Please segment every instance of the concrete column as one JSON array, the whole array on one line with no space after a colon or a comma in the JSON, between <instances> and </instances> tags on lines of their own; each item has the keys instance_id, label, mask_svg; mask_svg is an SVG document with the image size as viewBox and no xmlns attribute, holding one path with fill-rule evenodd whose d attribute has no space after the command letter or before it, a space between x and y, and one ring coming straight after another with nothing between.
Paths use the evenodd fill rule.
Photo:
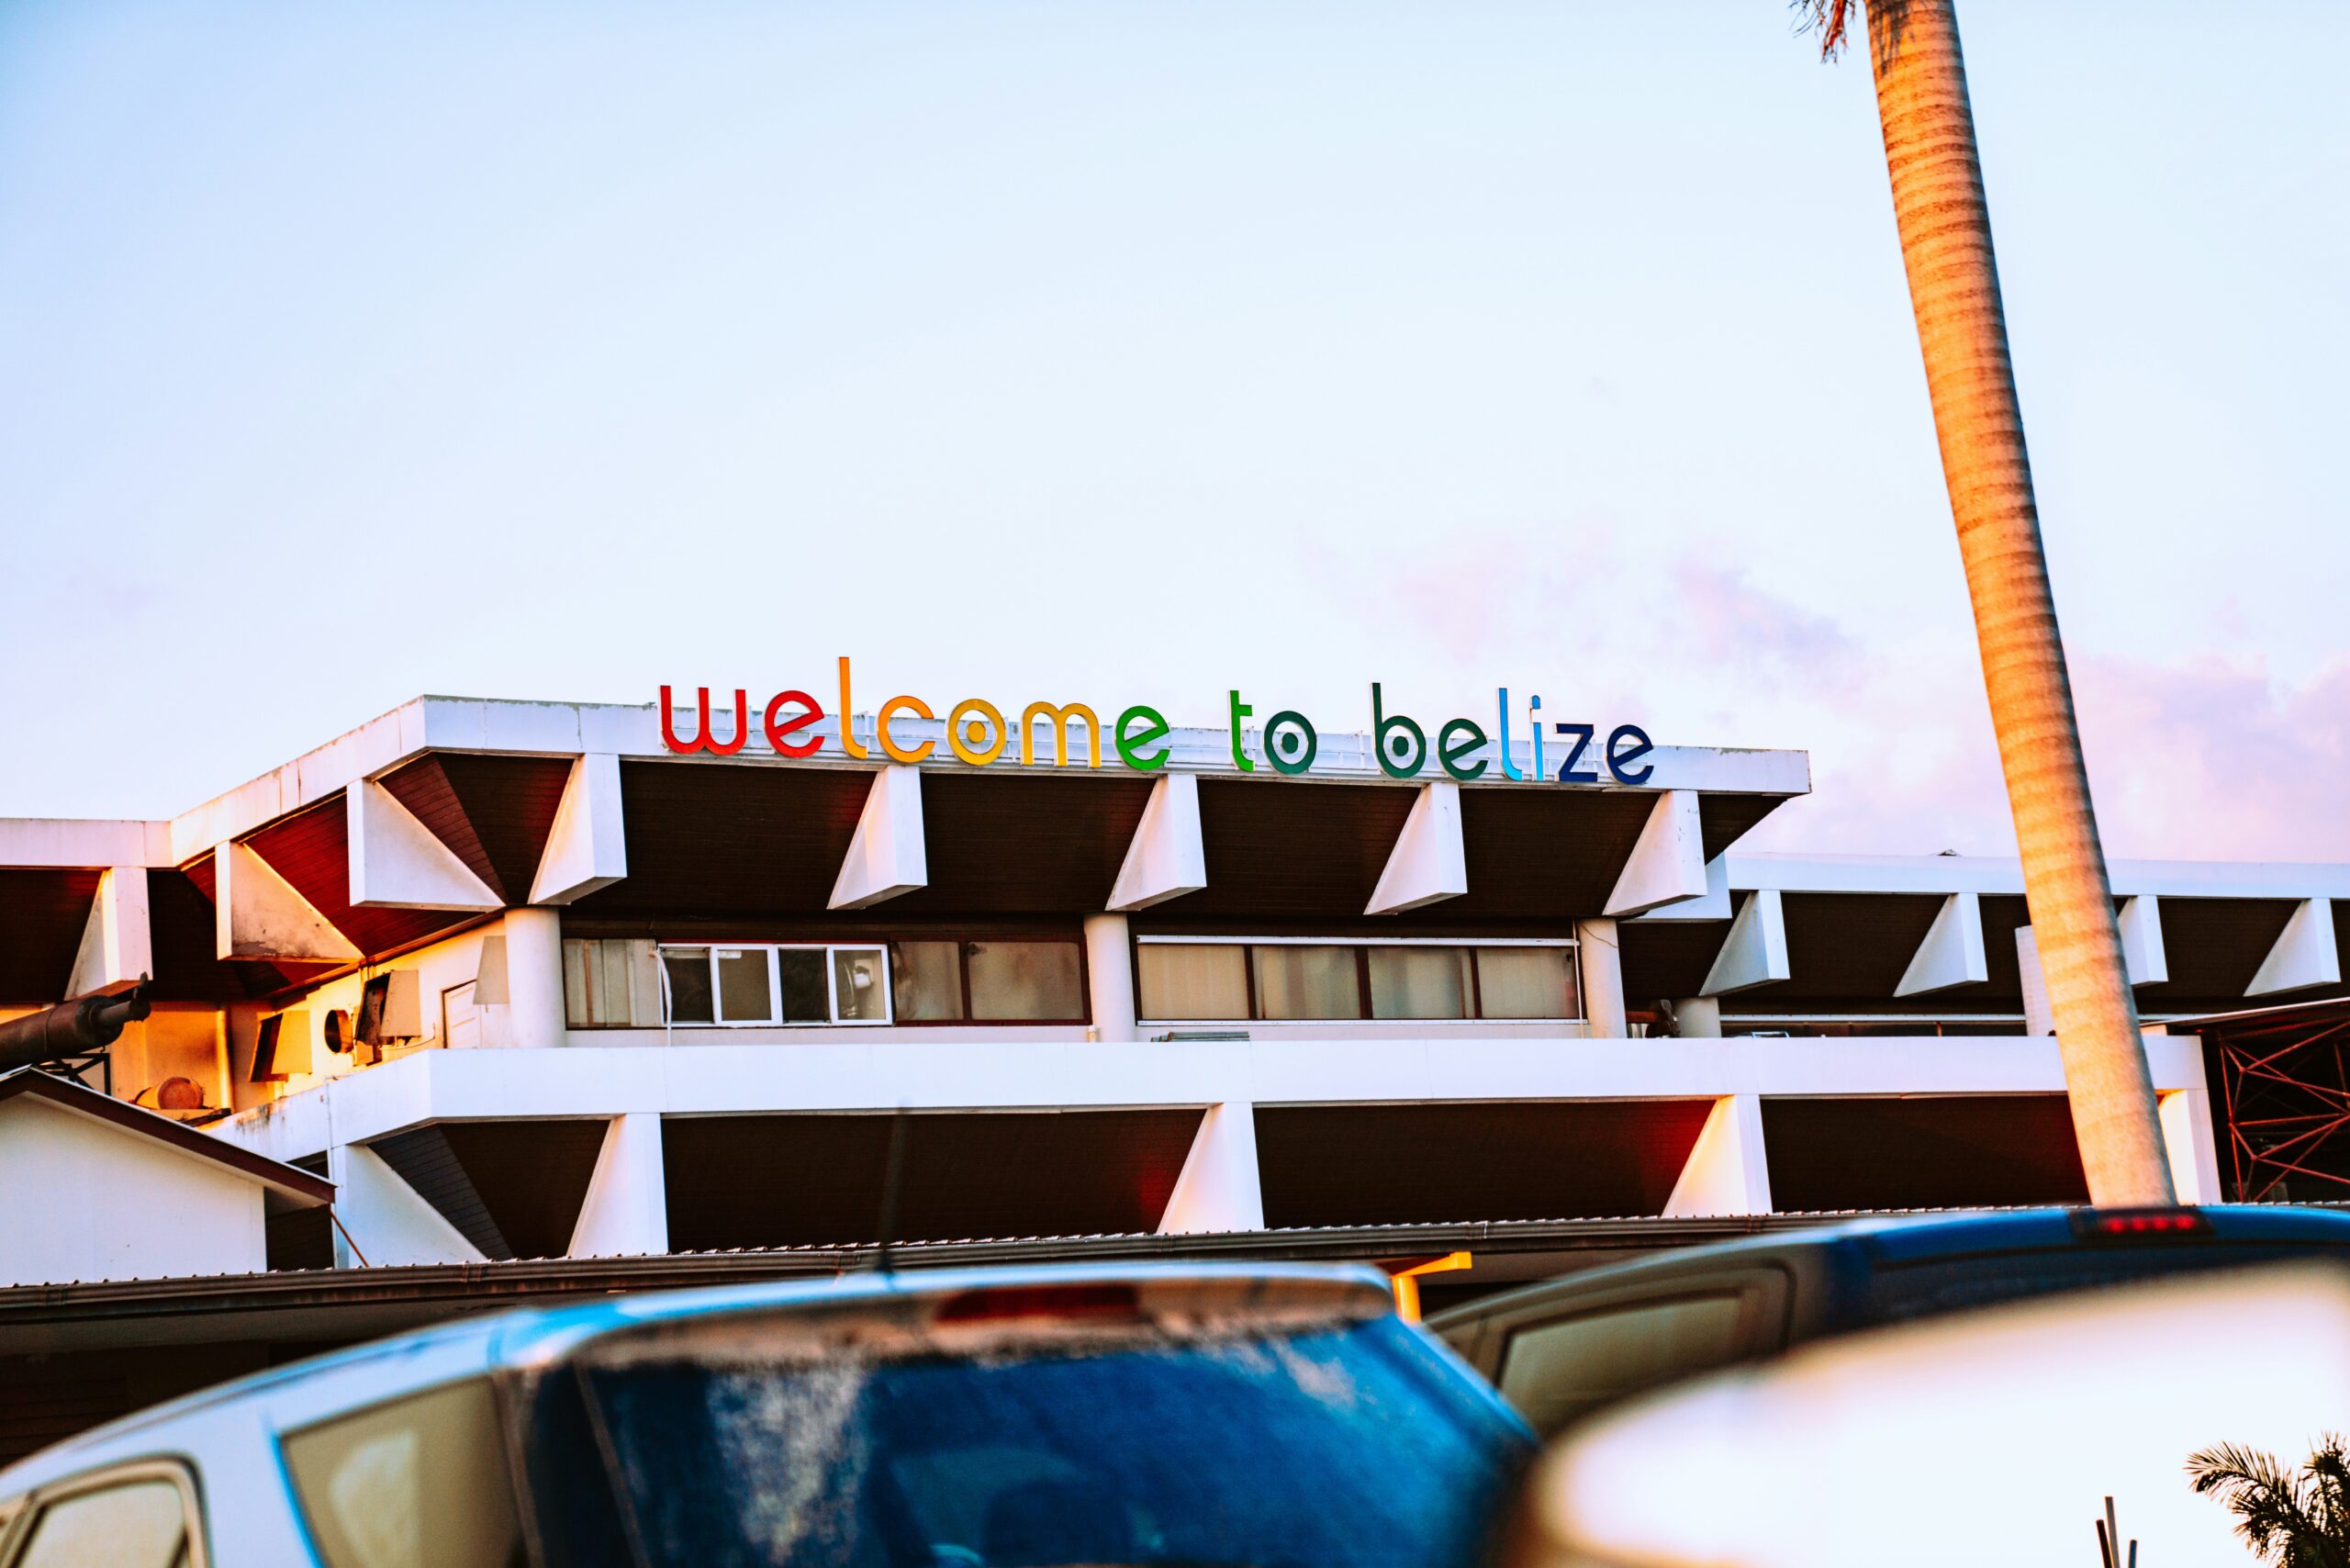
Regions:
<instances>
[{"instance_id":1,"label":"concrete column","mask_svg":"<svg viewBox=\"0 0 2350 1568\"><path fill-rule=\"evenodd\" d=\"M611 1120L566 1254L575 1258L661 1254L669 1250L661 1117L655 1113L627 1113Z\"/></svg>"},{"instance_id":2,"label":"concrete column","mask_svg":"<svg viewBox=\"0 0 2350 1568\"><path fill-rule=\"evenodd\" d=\"M1228 1102L1208 1107L1158 1228L1161 1235L1262 1230L1265 1226L1252 1103Z\"/></svg>"},{"instance_id":3,"label":"concrete column","mask_svg":"<svg viewBox=\"0 0 2350 1568\"><path fill-rule=\"evenodd\" d=\"M1739 1094L1717 1099L1663 1211L1666 1216L1696 1216L1771 1213L1772 1204L1759 1095Z\"/></svg>"},{"instance_id":4,"label":"concrete column","mask_svg":"<svg viewBox=\"0 0 2350 1568\"><path fill-rule=\"evenodd\" d=\"M510 909L503 918L509 996L507 1043L520 1047L559 1047L566 1043L566 1019L560 916L554 909L533 908Z\"/></svg>"},{"instance_id":5,"label":"concrete column","mask_svg":"<svg viewBox=\"0 0 2350 1568\"><path fill-rule=\"evenodd\" d=\"M1089 916L1083 923L1091 1016L1096 1039L1106 1042L1131 1042L1138 1037L1136 994L1128 919L1123 914L1108 913Z\"/></svg>"},{"instance_id":6,"label":"concrete column","mask_svg":"<svg viewBox=\"0 0 2350 1568\"><path fill-rule=\"evenodd\" d=\"M1583 1007L1589 1034L1595 1037L1623 1037L1628 1035L1617 922L1611 918L1583 921L1577 924Z\"/></svg>"},{"instance_id":7,"label":"concrete column","mask_svg":"<svg viewBox=\"0 0 2350 1568\"><path fill-rule=\"evenodd\" d=\"M2054 1035L2055 1028L2044 976L2040 963L2035 934L2032 927L2026 925L2016 929L2014 935L2018 957L2022 1004L2025 1016L2025 1034L2035 1036Z\"/></svg>"},{"instance_id":8,"label":"concrete column","mask_svg":"<svg viewBox=\"0 0 2350 1568\"><path fill-rule=\"evenodd\" d=\"M2208 1089L2184 1089L2158 1095L2158 1114L2175 1192L2180 1204L2215 1204L2228 1201L2221 1186Z\"/></svg>"},{"instance_id":9,"label":"concrete column","mask_svg":"<svg viewBox=\"0 0 2350 1568\"><path fill-rule=\"evenodd\" d=\"M1679 1036L1686 1038L1718 1038L1722 1036L1719 1001L1711 997L1694 997L1675 1000L1673 1009Z\"/></svg>"}]
</instances>

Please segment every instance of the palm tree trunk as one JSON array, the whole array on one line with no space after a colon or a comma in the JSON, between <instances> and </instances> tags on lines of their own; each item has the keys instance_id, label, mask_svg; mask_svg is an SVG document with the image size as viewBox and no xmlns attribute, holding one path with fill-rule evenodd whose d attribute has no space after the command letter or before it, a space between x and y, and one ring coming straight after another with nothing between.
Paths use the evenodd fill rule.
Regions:
<instances>
[{"instance_id":1,"label":"palm tree trunk","mask_svg":"<svg viewBox=\"0 0 2350 1568\"><path fill-rule=\"evenodd\" d=\"M2020 855L2028 904L2042 964L2089 1193L2098 1204L2169 1204L2173 1191L2091 803L2034 503L1953 0L1867 0L1871 51L1898 231Z\"/></svg>"}]
</instances>

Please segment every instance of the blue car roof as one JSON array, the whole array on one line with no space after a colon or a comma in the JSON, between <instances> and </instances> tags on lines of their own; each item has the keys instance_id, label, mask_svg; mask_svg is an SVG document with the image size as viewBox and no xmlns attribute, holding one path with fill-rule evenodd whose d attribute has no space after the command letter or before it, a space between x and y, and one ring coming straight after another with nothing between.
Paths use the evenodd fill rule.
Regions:
<instances>
[{"instance_id":1,"label":"blue car roof","mask_svg":"<svg viewBox=\"0 0 2350 1568\"><path fill-rule=\"evenodd\" d=\"M1920 1220L1863 1222L1819 1234L1818 1241L1859 1241L1873 1259L1884 1263L1908 1263L1981 1252L2068 1248L2084 1244L2072 1228L2071 1209L2043 1209L1959 1215ZM2244 1204L2202 1206L2197 1211L2211 1224L2208 1238L2223 1242L2350 1246L2350 1214L2305 1207Z\"/></svg>"},{"instance_id":2,"label":"blue car roof","mask_svg":"<svg viewBox=\"0 0 2350 1568\"><path fill-rule=\"evenodd\" d=\"M608 1296L574 1305L516 1309L402 1333L229 1381L141 1411L67 1439L19 1463L25 1470L55 1468L48 1462L237 1401L267 1395L299 1382L328 1379L373 1366L387 1375L357 1407L446 1381L411 1369L446 1362L430 1352L478 1347L475 1372L538 1363L612 1331L711 1316L797 1307L827 1310L979 1291L1093 1282L1169 1283L1249 1281L1281 1288L1292 1303L1299 1293L1327 1293L1334 1304L1350 1298L1366 1310L1390 1294L1383 1274L1360 1265L1142 1262L1086 1263L867 1272L832 1277Z\"/></svg>"}]
</instances>

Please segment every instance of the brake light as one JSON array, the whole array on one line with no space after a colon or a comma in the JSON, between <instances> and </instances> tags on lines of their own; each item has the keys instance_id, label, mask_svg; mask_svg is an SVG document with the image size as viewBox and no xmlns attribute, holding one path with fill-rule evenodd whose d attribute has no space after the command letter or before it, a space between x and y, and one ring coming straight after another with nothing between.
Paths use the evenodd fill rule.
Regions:
<instances>
[{"instance_id":1,"label":"brake light","mask_svg":"<svg viewBox=\"0 0 2350 1568\"><path fill-rule=\"evenodd\" d=\"M941 1306L934 1321L939 1324L972 1324L1036 1318L1065 1320L1138 1320L1142 1316L1138 1292L1130 1284L1106 1282L973 1290L950 1297Z\"/></svg>"},{"instance_id":2,"label":"brake light","mask_svg":"<svg viewBox=\"0 0 2350 1568\"><path fill-rule=\"evenodd\" d=\"M2132 1209L2075 1209L2070 1215L2075 1235L2084 1239L2115 1239L2210 1234L2212 1228L2209 1217L2195 1208L2140 1208Z\"/></svg>"}]
</instances>

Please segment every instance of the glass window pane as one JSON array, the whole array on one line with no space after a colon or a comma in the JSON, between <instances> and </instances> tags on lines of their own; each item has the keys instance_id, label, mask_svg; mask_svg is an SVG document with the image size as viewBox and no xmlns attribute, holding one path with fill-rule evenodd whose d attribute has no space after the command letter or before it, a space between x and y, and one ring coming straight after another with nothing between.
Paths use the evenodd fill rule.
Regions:
<instances>
[{"instance_id":1,"label":"glass window pane","mask_svg":"<svg viewBox=\"0 0 2350 1568\"><path fill-rule=\"evenodd\" d=\"M670 1021L678 1024L707 1024L714 1022L709 950L699 947L662 949L661 956L667 981Z\"/></svg>"},{"instance_id":2,"label":"glass window pane","mask_svg":"<svg viewBox=\"0 0 2350 1568\"><path fill-rule=\"evenodd\" d=\"M614 952L619 952L627 978L630 1022L641 1027L657 1025L661 1017L660 991L661 980L654 942L639 939L607 944L608 962Z\"/></svg>"},{"instance_id":3,"label":"glass window pane","mask_svg":"<svg viewBox=\"0 0 2350 1568\"><path fill-rule=\"evenodd\" d=\"M828 1024L832 1018L826 972L826 953L818 948L788 948L778 952L783 1005L782 1021L788 1024Z\"/></svg>"},{"instance_id":4,"label":"glass window pane","mask_svg":"<svg viewBox=\"0 0 2350 1568\"><path fill-rule=\"evenodd\" d=\"M1080 981L1079 948L1073 942L973 942L968 947L971 1016L980 1020L1080 1020L1086 1009Z\"/></svg>"},{"instance_id":5,"label":"glass window pane","mask_svg":"<svg viewBox=\"0 0 2350 1568\"><path fill-rule=\"evenodd\" d=\"M1581 1016L1573 964L1574 949L1567 947L1513 947L1477 949L1479 994L1483 1017L1489 1019L1528 1018L1571 1019Z\"/></svg>"},{"instance_id":6,"label":"glass window pane","mask_svg":"<svg viewBox=\"0 0 2350 1568\"><path fill-rule=\"evenodd\" d=\"M719 992L719 1019L723 1022L766 1022L775 1018L767 948L715 949Z\"/></svg>"},{"instance_id":7,"label":"glass window pane","mask_svg":"<svg viewBox=\"0 0 2350 1568\"><path fill-rule=\"evenodd\" d=\"M601 969L600 994L595 1022L611 1025L626 1025L632 1023L629 963L631 944L623 940L608 940L594 945L600 952Z\"/></svg>"},{"instance_id":8,"label":"glass window pane","mask_svg":"<svg viewBox=\"0 0 2350 1568\"><path fill-rule=\"evenodd\" d=\"M1308 946L1252 946L1259 1017L1269 1020L1354 1020L1361 1017L1361 1002L1355 947Z\"/></svg>"},{"instance_id":9,"label":"glass window pane","mask_svg":"<svg viewBox=\"0 0 2350 1568\"><path fill-rule=\"evenodd\" d=\"M1245 1020L1248 1017L1247 965L1248 948L1235 945L1145 945L1137 947L1140 1015L1147 1018L1178 1020Z\"/></svg>"},{"instance_id":10,"label":"glass window pane","mask_svg":"<svg viewBox=\"0 0 2350 1568\"><path fill-rule=\"evenodd\" d=\"M566 1018L567 1026L584 1026L596 1022L593 1014L597 992L589 973L591 943L576 939L565 939L562 945L564 961Z\"/></svg>"},{"instance_id":11,"label":"glass window pane","mask_svg":"<svg viewBox=\"0 0 2350 1568\"><path fill-rule=\"evenodd\" d=\"M890 944L891 968L896 1018L899 1022L956 1020L964 1018L961 970L960 943L950 941L910 941Z\"/></svg>"},{"instance_id":12,"label":"glass window pane","mask_svg":"<svg viewBox=\"0 0 2350 1568\"><path fill-rule=\"evenodd\" d=\"M18 1561L19 1568L172 1568L184 1562L185 1514L181 1492L172 1482L157 1479L106 1488L64 1499L46 1508L36 1524L32 1540Z\"/></svg>"},{"instance_id":13,"label":"glass window pane","mask_svg":"<svg viewBox=\"0 0 2350 1568\"><path fill-rule=\"evenodd\" d=\"M885 982L886 971L881 949L841 949L833 954L834 1001L838 1021L886 1021L889 1016L888 989Z\"/></svg>"},{"instance_id":14,"label":"glass window pane","mask_svg":"<svg viewBox=\"0 0 2350 1568\"><path fill-rule=\"evenodd\" d=\"M493 1395L487 1383L476 1380L400 1401L291 1435L283 1442L288 1473L326 1568L508 1568L525 1557Z\"/></svg>"},{"instance_id":15,"label":"glass window pane","mask_svg":"<svg viewBox=\"0 0 2350 1568\"><path fill-rule=\"evenodd\" d=\"M1464 949L1443 947L1375 946L1367 950L1373 1018L1384 1019L1457 1019L1468 1016L1468 955Z\"/></svg>"},{"instance_id":16,"label":"glass window pane","mask_svg":"<svg viewBox=\"0 0 2350 1568\"><path fill-rule=\"evenodd\" d=\"M1735 1294L1655 1304L1617 1311L1594 1313L1516 1332L1508 1340L1498 1386L1540 1434L1550 1434L1582 1412L1632 1393L1727 1362L1736 1354L1740 1300Z\"/></svg>"}]
</instances>

